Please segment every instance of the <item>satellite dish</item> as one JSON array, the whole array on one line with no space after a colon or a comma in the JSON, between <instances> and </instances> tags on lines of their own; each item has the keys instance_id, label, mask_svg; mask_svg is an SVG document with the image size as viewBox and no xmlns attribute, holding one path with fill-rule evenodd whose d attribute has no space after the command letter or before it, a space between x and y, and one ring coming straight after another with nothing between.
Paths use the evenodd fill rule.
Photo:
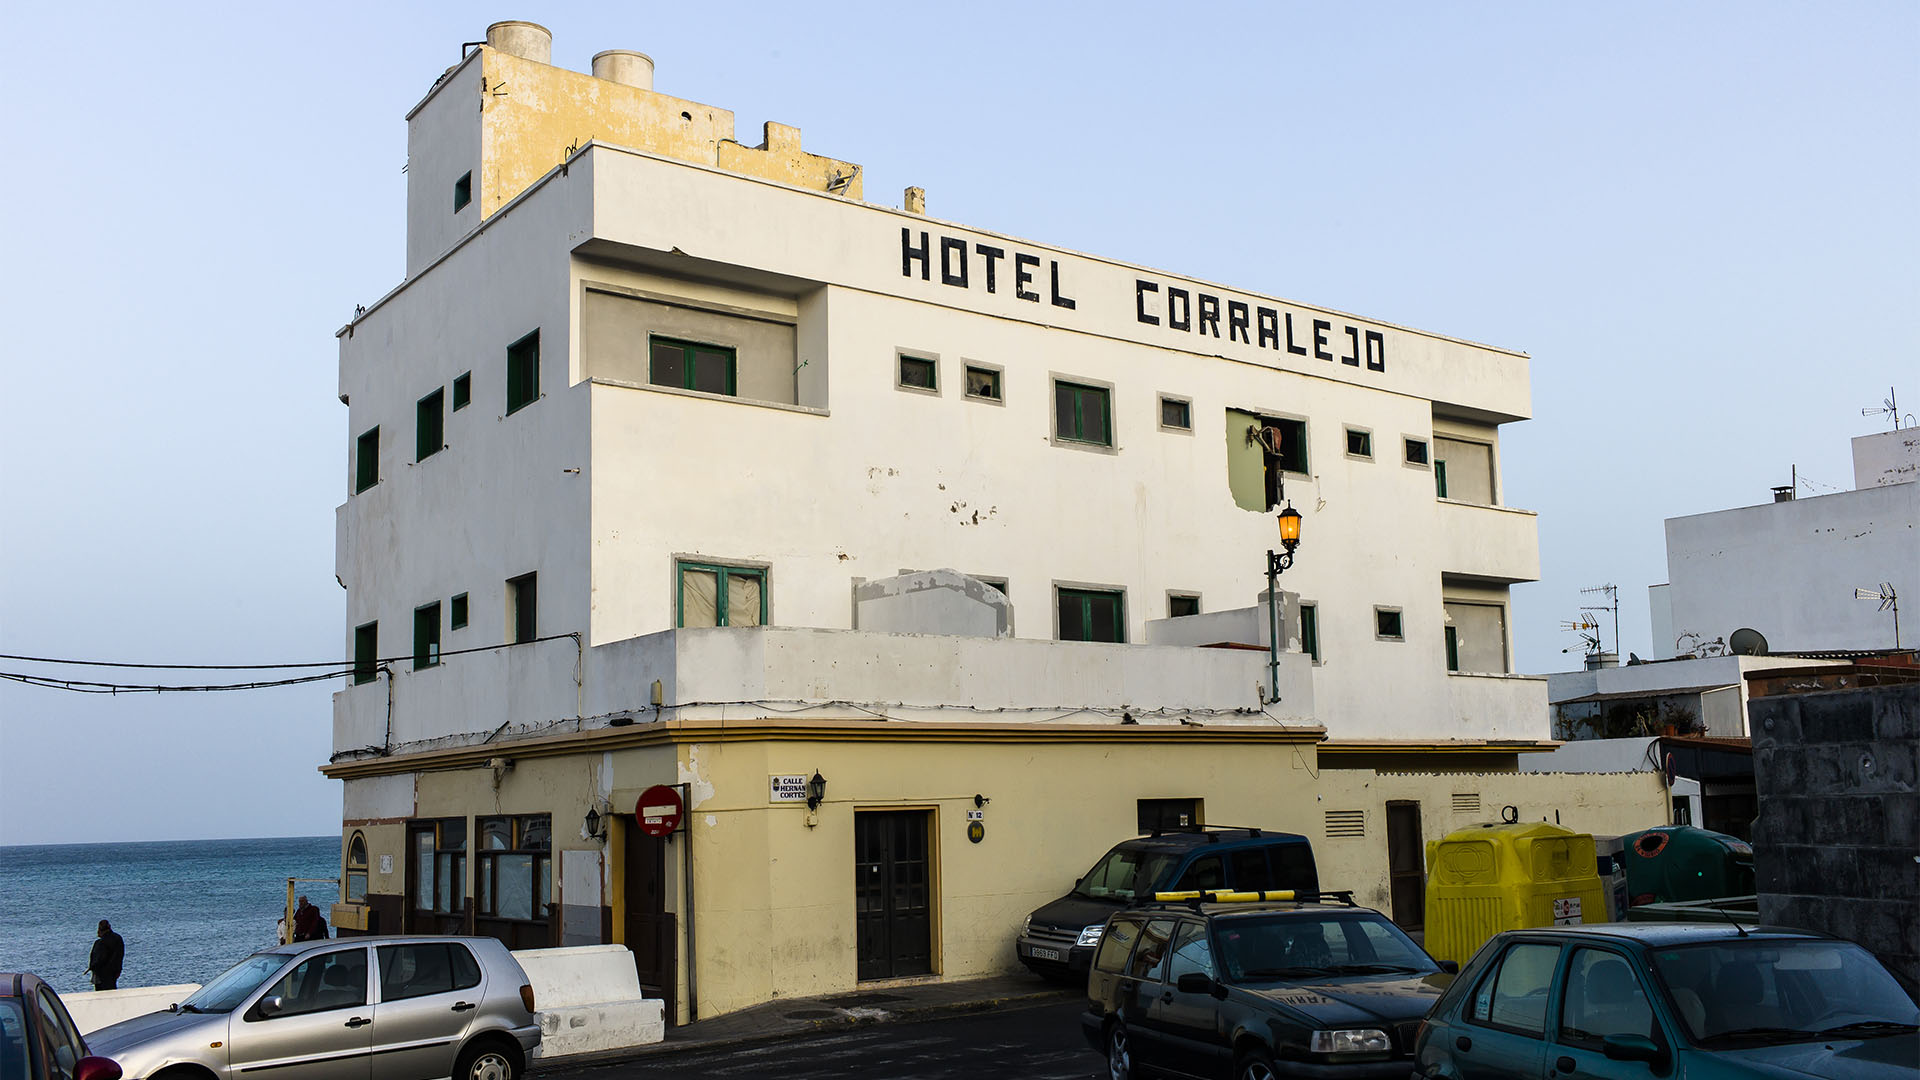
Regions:
<instances>
[{"instance_id":1,"label":"satellite dish","mask_svg":"<svg viewBox=\"0 0 1920 1080\"><path fill-rule=\"evenodd\" d=\"M1764 636L1759 632L1750 628L1742 628L1733 632L1729 638L1729 650L1732 654L1753 656L1764 655L1768 652L1768 644Z\"/></svg>"}]
</instances>

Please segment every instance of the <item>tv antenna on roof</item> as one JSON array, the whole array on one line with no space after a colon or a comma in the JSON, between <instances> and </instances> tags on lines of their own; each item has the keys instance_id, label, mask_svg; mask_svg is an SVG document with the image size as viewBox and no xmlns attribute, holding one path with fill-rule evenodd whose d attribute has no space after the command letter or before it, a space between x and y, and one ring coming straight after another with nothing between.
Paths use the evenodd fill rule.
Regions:
<instances>
[{"instance_id":1,"label":"tv antenna on roof","mask_svg":"<svg viewBox=\"0 0 1920 1080\"><path fill-rule=\"evenodd\" d=\"M1898 618L1897 592L1891 583L1881 583L1876 589L1864 588L1855 588L1855 599L1879 600L1880 604L1879 611L1892 611L1894 626L1894 646L1897 651L1901 647Z\"/></svg>"},{"instance_id":2,"label":"tv antenna on roof","mask_svg":"<svg viewBox=\"0 0 1920 1080\"><path fill-rule=\"evenodd\" d=\"M1618 587L1614 584L1609 583L1598 586L1583 588L1579 591L1583 594L1604 594L1608 601L1608 605L1582 606L1582 612L1604 612L1611 610L1615 643L1615 652L1619 653L1620 643L1618 631Z\"/></svg>"},{"instance_id":3,"label":"tv antenna on roof","mask_svg":"<svg viewBox=\"0 0 1920 1080\"><path fill-rule=\"evenodd\" d=\"M1890 386L1889 393L1880 406L1869 406L1861 410L1862 416L1883 416L1892 420L1894 430L1900 430L1903 422L1909 427L1914 426L1914 415L1910 412L1903 414L1898 407L1894 389Z\"/></svg>"},{"instance_id":4,"label":"tv antenna on roof","mask_svg":"<svg viewBox=\"0 0 1920 1080\"><path fill-rule=\"evenodd\" d=\"M1587 654L1593 654L1600 651L1601 640L1597 632L1601 628L1590 616L1583 613L1577 620L1560 622L1560 626L1563 631L1580 632ZM1563 653L1571 651L1571 646L1562 650Z\"/></svg>"}]
</instances>

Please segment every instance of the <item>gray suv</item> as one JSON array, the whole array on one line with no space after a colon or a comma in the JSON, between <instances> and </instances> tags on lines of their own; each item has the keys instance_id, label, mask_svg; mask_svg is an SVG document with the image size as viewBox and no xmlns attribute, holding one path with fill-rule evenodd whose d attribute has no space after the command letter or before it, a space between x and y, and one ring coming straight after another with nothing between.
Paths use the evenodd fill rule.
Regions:
<instances>
[{"instance_id":1,"label":"gray suv","mask_svg":"<svg viewBox=\"0 0 1920 1080\"><path fill-rule=\"evenodd\" d=\"M251 955L172 1008L112 1025L87 1037L93 1052L116 1059L127 1078L235 1078L270 1071L277 1080L296 1080L357 1075L375 1080L515 1080L540 1040L532 989L521 967L502 943L492 938L410 936L321 940L293 944Z\"/></svg>"}]
</instances>

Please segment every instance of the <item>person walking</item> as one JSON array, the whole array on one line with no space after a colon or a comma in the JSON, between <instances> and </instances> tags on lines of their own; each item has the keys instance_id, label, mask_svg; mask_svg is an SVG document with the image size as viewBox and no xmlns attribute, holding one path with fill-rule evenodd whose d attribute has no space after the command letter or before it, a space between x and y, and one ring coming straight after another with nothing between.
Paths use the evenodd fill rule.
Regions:
<instances>
[{"instance_id":1,"label":"person walking","mask_svg":"<svg viewBox=\"0 0 1920 1080\"><path fill-rule=\"evenodd\" d=\"M91 948L88 969L94 990L115 990L122 970L124 958L124 942L121 936L113 931L108 920L102 919L98 924L96 940Z\"/></svg>"},{"instance_id":2,"label":"person walking","mask_svg":"<svg viewBox=\"0 0 1920 1080\"><path fill-rule=\"evenodd\" d=\"M317 907L312 904L307 896L300 896L294 916L292 941L322 940L328 936L326 921Z\"/></svg>"}]
</instances>

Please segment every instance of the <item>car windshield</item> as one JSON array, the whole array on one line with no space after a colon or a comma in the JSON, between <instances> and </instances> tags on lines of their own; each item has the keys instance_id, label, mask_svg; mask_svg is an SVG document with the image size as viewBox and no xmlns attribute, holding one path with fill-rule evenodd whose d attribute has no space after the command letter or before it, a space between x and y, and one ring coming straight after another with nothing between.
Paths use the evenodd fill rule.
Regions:
<instances>
[{"instance_id":1,"label":"car windshield","mask_svg":"<svg viewBox=\"0 0 1920 1080\"><path fill-rule=\"evenodd\" d=\"M1178 860L1177 855L1121 847L1111 851L1096 864L1073 890L1073 895L1091 899L1116 900L1129 903L1148 898L1158 882L1163 880Z\"/></svg>"},{"instance_id":2,"label":"car windshield","mask_svg":"<svg viewBox=\"0 0 1920 1080\"><path fill-rule=\"evenodd\" d=\"M1217 920L1218 949L1225 970L1233 981L1255 981L1311 975L1426 974L1439 970L1430 957L1395 925L1376 914L1364 912L1312 911L1243 916Z\"/></svg>"},{"instance_id":3,"label":"car windshield","mask_svg":"<svg viewBox=\"0 0 1920 1080\"><path fill-rule=\"evenodd\" d=\"M1820 1038L1864 1038L1912 1031L1920 1018L1920 1010L1883 966L1866 950L1850 942L1749 937L1654 950L1653 964L1691 1038L1702 1046L1720 1048L1763 1042L1807 1041Z\"/></svg>"},{"instance_id":4,"label":"car windshield","mask_svg":"<svg viewBox=\"0 0 1920 1080\"><path fill-rule=\"evenodd\" d=\"M25 1018L20 1000L16 998L0 998L0 1080L27 1080L28 1046Z\"/></svg>"},{"instance_id":5,"label":"car windshield","mask_svg":"<svg viewBox=\"0 0 1920 1080\"><path fill-rule=\"evenodd\" d=\"M269 952L250 955L204 986L179 1005L182 1012L229 1012L234 1009L286 963L289 954Z\"/></svg>"}]
</instances>

